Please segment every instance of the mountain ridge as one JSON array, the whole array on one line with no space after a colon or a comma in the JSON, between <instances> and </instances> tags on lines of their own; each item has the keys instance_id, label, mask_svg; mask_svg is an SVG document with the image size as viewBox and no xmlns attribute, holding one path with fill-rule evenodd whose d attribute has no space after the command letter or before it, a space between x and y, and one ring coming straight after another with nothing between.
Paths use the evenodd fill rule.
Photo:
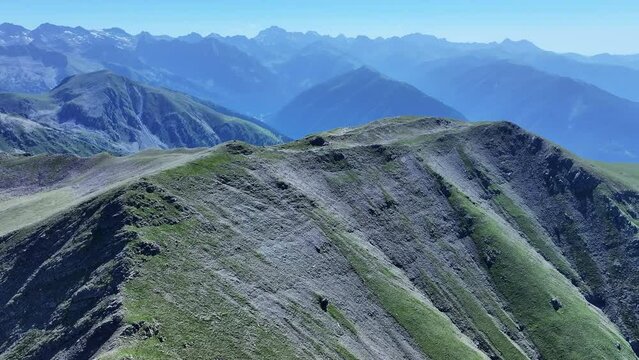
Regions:
<instances>
[{"instance_id":1,"label":"mountain ridge","mask_svg":"<svg viewBox=\"0 0 639 360\"><path fill-rule=\"evenodd\" d=\"M632 310L639 301L632 290L639 280L630 270L636 265L637 208L639 203L639 178L583 161L511 123L470 123L438 118L392 118L351 129L339 129L275 147L260 148L237 142L224 144L190 161L130 181L52 218L0 237L0 259L18 258L0 269L0 298L13 298L0 313L3 323L11 323L11 341L0 341L0 354L25 358L50 357L116 359L130 355L140 359L186 357L269 358L324 357L361 358L491 358L526 359L603 358L636 359L627 338L636 345L638 320ZM42 299L28 295L41 286L52 305L27 316L10 310ZM70 265L89 251L104 254L101 263L80 263L92 276L77 279ZM15 172L31 171L28 158ZM97 334L100 341L84 341L83 334ZM79 339L78 347L61 346L62 342ZM102 234L117 234L109 247ZM11 283L9 273L30 281ZM104 277L112 269L123 276ZM81 221L83 229L72 229Z\"/></svg>"},{"instance_id":2,"label":"mountain ridge","mask_svg":"<svg viewBox=\"0 0 639 360\"><path fill-rule=\"evenodd\" d=\"M180 89L216 102L221 102L242 112L257 116L267 115L278 109L270 107L268 103L257 103L260 97L250 96L234 104L233 99L244 96L242 92L235 92L210 85L225 80L215 76L205 80L197 77L185 78L176 74L167 74L167 69L149 64L142 64L136 51L136 45L150 41L166 41L168 46L175 41L182 41L202 51L207 50L206 41L213 39L233 47L272 70L271 66L284 63L305 47L315 43L322 43L338 49L366 65L374 67L394 78L405 78L407 70L425 61L473 54L500 58L531 66L563 76L569 76L592 83L603 89L629 99L637 99L636 90L627 80L637 78L637 71L627 57L600 60L600 57L583 57L553 53L538 48L525 40L484 43L456 43L429 35L413 34L383 38L333 36L321 35L315 32L289 32L281 28L277 31L265 31L252 37L242 36L223 36L213 33L205 37L199 36L189 38L183 37L157 36L145 32L135 35L120 31L88 30L77 27L61 27L49 24L30 37L28 33L35 30L20 30L24 35L18 43L22 46L32 42L49 51L53 51L72 59L67 67L44 67L50 71L55 71L54 79L47 81L49 85L68 75L80 72L88 72L106 68L154 85L162 85ZM271 98L281 106L281 97L286 95L287 84L268 81L269 91L262 91L262 96L270 95L275 89L284 92ZM235 73L238 84L247 80L241 72ZM34 76L26 69L22 69L24 76ZM179 76L179 81L169 79L168 75ZM268 77L268 70L259 76ZM256 104L249 106L244 104L249 101ZM31 66L41 66L35 58L36 63ZM255 67L247 66L247 72ZM230 66L222 62L219 66ZM232 49L228 53L238 53Z\"/></svg>"},{"instance_id":3,"label":"mountain ridge","mask_svg":"<svg viewBox=\"0 0 639 360\"><path fill-rule=\"evenodd\" d=\"M107 71L68 77L47 94L38 96L5 94L0 95L0 111L20 117L44 126L52 131L67 133L67 141L72 143L89 139L97 139L90 149L56 146L55 137L46 143L28 141L28 131L23 132L26 138L15 138L15 134L6 133L2 142L21 151L42 151L37 147L49 144L61 152L74 152L82 155L104 151L121 154L148 148L187 147L211 146L231 139L242 139L258 145L281 143L283 138L255 119L243 116L229 110L178 92L146 86Z\"/></svg>"}]
</instances>

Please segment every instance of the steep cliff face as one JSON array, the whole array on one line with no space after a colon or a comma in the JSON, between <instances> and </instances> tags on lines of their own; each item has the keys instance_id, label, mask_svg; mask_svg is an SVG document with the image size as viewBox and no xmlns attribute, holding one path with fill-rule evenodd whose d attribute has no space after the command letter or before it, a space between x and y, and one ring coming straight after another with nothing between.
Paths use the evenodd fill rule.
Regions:
<instances>
[{"instance_id":1,"label":"steep cliff face","mask_svg":"<svg viewBox=\"0 0 639 360\"><path fill-rule=\"evenodd\" d=\"M329 132L277 147L259 148L236 142L224 144L201 157L117 187L59 215L0 238L2 259L25 253L20 246L48 248L28 256L30 267L4 260L0 275L3 303L1 356L35 358L41 353L80 359L85 355L107 359L136 358L331 358L528 359L636 358L631 347L637 337L637 279L631 270L637 266L637 169L587 163L509 123L470 124L435 118L396 118L372 123L361 128ZM55 316L46 313L43 298L27 296L33 288L42 289L45 299L58 299ZM77 293L88 286L94 296L75 311ZM56 277L56 266L73 269L84 276ZM92 341L86 337L100 324L106 324ZM51 233L58 225L72 230ZM17 311L35 307L39 309L28 314ZM102 309L105 301L116 305Z\"/></svg>"}]
</instances>

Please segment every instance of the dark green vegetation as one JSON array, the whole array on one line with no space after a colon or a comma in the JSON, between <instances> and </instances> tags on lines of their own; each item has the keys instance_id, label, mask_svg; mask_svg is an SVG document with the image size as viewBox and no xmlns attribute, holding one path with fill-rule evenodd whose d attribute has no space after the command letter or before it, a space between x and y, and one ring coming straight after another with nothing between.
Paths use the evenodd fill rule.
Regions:
<instances>
[{"instance_id":1,"label":"dark green vegetation","mask_svg":"<svg viewBox=\"0 0 639 360\"><path fill-rule=\"evenodd\" d=\"M393 118L353 129L335 131L266 149L234 141L200 153L173 153L170 166L162 159L143 174L123 180L105 191L89 192L74 206L61 206L68 200L49 197L55 212L0 238L0 359L70 358L132 359L260 359L264 358L393 359L636 359L633 349L639 336L637 276L639 199L635 169L629 166L587 163L510 123L471 124L436 118ZM46 168L52 183L35 185L13 183L3 189L0 205L60 190L101 163L108 174L112 165L101 160L67 157ZM40 157L4 157L0 168L27 175ZM164 153L148 153L145 162Z\"/></svg>"},{"instance_id":2,"label":"dark green vegetation","mask_svg":"<svg viewBox=\"0 0 639 360\"><path fill-rule=\"evenodd\" d=\"M464 119L462 114L437 100L428 96L409 84L390 79L379 73L366 67L362 67L315 86L303 92L280 110L269 122L280 131L292 137L297 138L309 134L341 127L362 125L375 119L401 115L424 115L445 117L459 119Z\"/></svg>"},{"instance_id":3,"label":"dark green vegetation","mask_svg":"<svg viewBox=\"0 0 639 360\"><path fill-rule=\"evenodd\" d=\"M107 71L69 77L47 94L37 95L0 94L0 151L39 153L67 153L79 155L88 155L106 152L117 154L125 154L149 148L204 147L231 140L239 140L258 145L269 145L281 143L284 138L257 120L234 113L228 110L177 92L145 86Z\"/></svg>"}]
</instances>

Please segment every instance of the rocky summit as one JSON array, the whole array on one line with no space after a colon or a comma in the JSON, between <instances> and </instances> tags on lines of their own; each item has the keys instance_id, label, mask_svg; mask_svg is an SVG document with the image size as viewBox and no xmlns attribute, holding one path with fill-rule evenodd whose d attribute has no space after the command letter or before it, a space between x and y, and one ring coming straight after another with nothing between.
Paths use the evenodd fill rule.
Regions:
<instances>
[{"instance_id":1,"label":"rocky summit","mask_svg":"<svg viewBox=\"0 0 639 360\"><path fill-rule=\"evenodd\" d=\"M322 133L283 145L258 147L241 142L227 142L209 150L152 151L121 158L105 155L89 158L61 155L17 156L0 156L0 359L293 359L635 359L639 344L639 276L639 166L587 162L510 123L467 123L438 118L391 118L355 128Z\"/></svg>"}]
</instances>

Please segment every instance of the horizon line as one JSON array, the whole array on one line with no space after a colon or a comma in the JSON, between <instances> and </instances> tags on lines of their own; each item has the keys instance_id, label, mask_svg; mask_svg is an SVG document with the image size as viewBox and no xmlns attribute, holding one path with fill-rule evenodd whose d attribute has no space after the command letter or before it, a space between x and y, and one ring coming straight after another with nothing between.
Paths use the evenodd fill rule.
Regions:
<instances>
[{"instance_id":1,"label":"horizon line","mask_svg":"<svg viewBox=\"0 0 639 360\"><path fill-rule=\"evenodd\" d=\"M412 32L399 35L379 36L374 36L363 34L347 34L343 33L335 34L324 34L314 30L307 30L303 31L295 30L290 30L278 25L270 25L254 33L254 35L242 34L231 34L213 31L207 34L205 34L195 31L181 34L157 33L152 33L146 30L142 30L136 34L119 26L107 27L99 29L93 28L89 28L79 25L64 25L47 22L42 23L35 27L31 28L22 25L9 22L3 22L0 25L6 25L17 26L29 31L33 31L44 25L75 29L81 29L87 31L98 31L119 30L131 36L139 36L143 34L148 34L155 37L167 37L172 39L176 39L192 35L197 35L205 39L205 38L218 36L223 37L231 37L240 36L250 39L255 39L262 33L272 29L281 30L290 34L315 35L322 37L327 37L332 39L345 38L349 39L366 38L370 40L381 40L400 39L412 36L419 36L430 37L440 41L444 41L453 44L481 44L485 45L498 44L502 44L510 42L517 43L525 43L533 46L543 51L548 51L560 54L570 55L571 54L589 57L594 57L603 55L622 56L631 56L635 55L639 56L639 52L625 53L597 52L598 53L588 54L572 51L561 52L544 49L532 41L527 39L513 39L507 36L500 40L496 40L484 42L480 41L457 41L431 34L419 32Z\"/></svg>"}]
</instances>

